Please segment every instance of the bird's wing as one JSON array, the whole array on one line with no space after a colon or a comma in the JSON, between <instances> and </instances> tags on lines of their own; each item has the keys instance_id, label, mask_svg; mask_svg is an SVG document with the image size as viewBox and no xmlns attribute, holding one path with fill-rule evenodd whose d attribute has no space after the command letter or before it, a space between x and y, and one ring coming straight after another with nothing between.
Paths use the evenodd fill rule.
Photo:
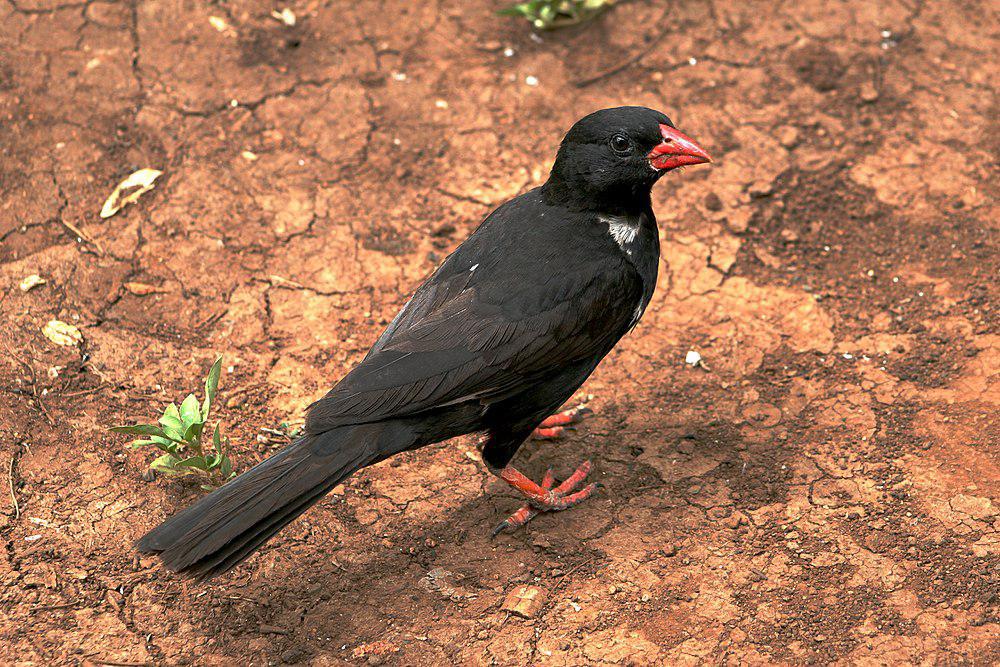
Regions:
<instances>
[{"instance_id":1,"label":"bird's wing","mask_svg":"<svg viewBox=\"0 0 1000 667\"><path fill-rule=\"evenodd\" d=\"M474 400L486 402L511 394L558 368L586 359L602 357L628 328L642 293L641 281L631 266L614 258L602 263L583 253L560 255L560 248L548 249L536 244L517 257L497 247L486 253L476 246L490 245L472 237L423 285L385 331L366 358L309 411L307 430L318 432L344 424L369 422ZM527 239L517 241L519 251Z\"/></svg>"}]
</instances>

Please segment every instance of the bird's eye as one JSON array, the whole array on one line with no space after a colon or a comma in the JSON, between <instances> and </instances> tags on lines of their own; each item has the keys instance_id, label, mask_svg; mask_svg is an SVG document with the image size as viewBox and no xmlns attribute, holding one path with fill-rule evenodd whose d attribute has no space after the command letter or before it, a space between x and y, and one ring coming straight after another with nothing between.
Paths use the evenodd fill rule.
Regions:
<instances>
[{"instance_id":1,"label":"bird's eye","mask_svg":"<svg viewBox=\"0 0 1000 667\"><path fill-rule=\"evenodd\" d=\"M618 153L627 153L631 146L630 140L625 136L621 134L615 134L610 141L610 145L613 150Z\"/></svg>"}]
</instances>

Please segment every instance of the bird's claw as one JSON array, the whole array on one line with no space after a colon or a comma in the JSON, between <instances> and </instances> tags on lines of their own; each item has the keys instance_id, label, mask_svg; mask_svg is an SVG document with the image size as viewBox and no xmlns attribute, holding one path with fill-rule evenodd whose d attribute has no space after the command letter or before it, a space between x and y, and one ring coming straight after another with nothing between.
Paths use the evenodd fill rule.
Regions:
<instances>
[{"instance_id":1,"label":"bird's claw","mask_svg":"<svg viewBox=\"0 0 1000 667\"><path fill-rule=\"evenodd\" d=\"M583 420L594 412L584 402L575 407L549 416L536 427L532 434L535 439L553 440L563 437L567 428Z\"/></svg>"},{"instance_id":2,"label":"bird's claw","mask_svg":"<svg viewBox=\"0 0 1000 667\"><path fill-rule=\"evenodd\" d=\"M550 468L546 473L540 485L536 485L519 473L508 467L501 476L524 496L528 502L497 526L491 533L491 538L506 530L513 530L525 525L541 512L552 511L561 511L574 506L587 499L595 492L599 485L593 482L577 492L573 490L588 476L592 466L589 460L582 464L565 480L553 489L554 477Z\"/></svg>"}]
</instances>

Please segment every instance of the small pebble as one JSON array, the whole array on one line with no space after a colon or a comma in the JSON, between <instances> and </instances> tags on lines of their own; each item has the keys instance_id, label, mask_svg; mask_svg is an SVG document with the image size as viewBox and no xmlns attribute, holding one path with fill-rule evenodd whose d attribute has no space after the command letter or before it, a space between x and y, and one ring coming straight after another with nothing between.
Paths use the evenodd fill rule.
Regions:
<instances>
[{"instance_id":1,"label":"small pebble","mask_svg":"<svg viewBox=\"0 0 1000 667\"><path fill-rule=\"evenodd\" d=\"M799 141L799 132L796 127L789 125L784 125L778 129L778 134L777 138L782 146L789 149L795 147Z\"/></svg>"},{"instance_id":2,"label":"small pebble","mask_svg":"<svg viewBox=\"0 0 1000 667\"><path fill-rule=\"evenodd\" d=\"M861 85L859 93L860 98L867 103L871 103L877 101L879 97L879 93L873 83L867 81Z\"/></svg>"}]
</instances>

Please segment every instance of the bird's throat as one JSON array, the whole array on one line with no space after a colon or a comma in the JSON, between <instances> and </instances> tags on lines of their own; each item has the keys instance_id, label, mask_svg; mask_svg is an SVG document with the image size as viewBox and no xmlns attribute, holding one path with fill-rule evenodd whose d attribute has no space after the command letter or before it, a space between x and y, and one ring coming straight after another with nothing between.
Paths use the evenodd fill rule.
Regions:
<instances>
[{"instance_id":1,"label":"bird's throat","mask_svg":"<svg viewBox=\"0 0 1000 667\"><path fill-rule=\"evenodd\" d=\"M553 173L542 187L543 196L546 203L559 206L576 211L590 211L605 215L620 217L636 217L651 209L651 188L653 183L637 183L595 190L580 182L568 181Z\"/></svg>"}]
</instances>

